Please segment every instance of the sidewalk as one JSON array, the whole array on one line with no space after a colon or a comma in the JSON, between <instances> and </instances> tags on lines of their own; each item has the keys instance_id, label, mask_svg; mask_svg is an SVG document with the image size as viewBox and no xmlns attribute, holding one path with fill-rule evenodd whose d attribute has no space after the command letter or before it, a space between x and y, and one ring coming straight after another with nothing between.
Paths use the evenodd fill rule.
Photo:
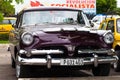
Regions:
<instances>
[{"instance_id":1,"label":"sidewalk","mask_svg":"<svg viewBox=\"0 0 120 80\"><path fill-rule=\"evenodd\" d=\"M8 50L9 44L0 44L0 53L2 49L3 50L4 48L4 50Z\"/></svg>"}]
</instances>

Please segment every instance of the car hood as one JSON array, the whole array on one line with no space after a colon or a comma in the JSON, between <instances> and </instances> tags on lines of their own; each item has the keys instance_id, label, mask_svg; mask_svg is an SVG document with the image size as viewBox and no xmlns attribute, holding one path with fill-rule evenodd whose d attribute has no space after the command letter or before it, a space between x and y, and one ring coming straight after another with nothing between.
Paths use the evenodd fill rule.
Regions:
<instances>
[{"instance_id":1,"label":"car hood","mask_svg":"<svg viewBox=\"0 0 120 80\"><path fill-rule=\"evenodd\" d=\"M45 32L43 33L54 32L84 32L91 33L95 34L102 35L107 31L105 30L100 30L93 28L83 25L42 25L38 26L34 25L36 26L31 25L30 24L28 28L28 25L25 26L21 28L25 29L23 30L25 31L33 33L38 33Z\"/></svg>"},{"instance_id":2,"label":"car hood","mask_svg":"<svg viewBox=\"0 0 120 80\"><path fill-rule=\"evenodd\" d=\"M34 46L38 45L38 44L42 46L47 45L59 45L57 44L62 45L84 45L82 46L87 45L96 45L100 46L99 42L100 43L101 42L100 37L106 32L102 30L98 30L90 28L86 28L85 26L81 27L79 25L75 26L77 25L54 25L44 26L46 25L42 26L42 28L39 26L33 26L25 27L25 31L28 31L32 33L36 39L34 40L36 40L34 44Z\"/></svg>"}]
</instances>

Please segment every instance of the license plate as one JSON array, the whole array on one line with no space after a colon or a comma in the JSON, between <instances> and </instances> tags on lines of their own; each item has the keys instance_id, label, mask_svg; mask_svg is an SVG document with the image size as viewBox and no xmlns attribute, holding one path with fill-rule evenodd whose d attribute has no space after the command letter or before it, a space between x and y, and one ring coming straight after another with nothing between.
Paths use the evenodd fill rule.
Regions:
<instances>
[{"instance_id":1,"label":"license plate","mask_svg":"<svg viewBox=\"0 0 120 80\"><path fill-rule=\"evenodd\" d=\"M77 65L84 65L84 60L82 59L61 59L60 64L61 65L67 65L65 66L70 65L68 66Z\"/></svg>"}]
</instances>

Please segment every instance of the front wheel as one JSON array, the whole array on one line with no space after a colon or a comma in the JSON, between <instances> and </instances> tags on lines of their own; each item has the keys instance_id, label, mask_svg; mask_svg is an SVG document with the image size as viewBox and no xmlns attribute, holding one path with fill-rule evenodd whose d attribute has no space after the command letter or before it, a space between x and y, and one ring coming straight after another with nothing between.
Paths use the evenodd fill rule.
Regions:
<instances>
[{"instance_id":1,"label":"front wheel","mask_svg":"<svg viewBox=\"0 0 120 80\"><path fill-rule=\"evenodd\" d=\"M19 78L25 77L27 74L27 70L26 66L19 64L18 60L18 56L16 56L16 77Z\"/></svg>"},{"instance_id":2,"label":"front wheel","mask_svg":"<svg viewBox=\"0 0 120 80\"><path fill-rule=\"evenodd\" d=\"M19 78L26 76L23 74L25 73L24 70L25 72L24 66L17 64L16 65L16 77Z\"/></svg>"},{"instance_id":3,"label":"front wheel","mask_svg":"<svg viewBox=\"0 0 120 80\"><path fill-rule=\"evenodd\" d=\"M94 76L108 76L110 72L110 63L106 63L108 64L101 64L97 66L99 67L94 67L92 68L92 72Z\"/></svg>"}]
</instances>

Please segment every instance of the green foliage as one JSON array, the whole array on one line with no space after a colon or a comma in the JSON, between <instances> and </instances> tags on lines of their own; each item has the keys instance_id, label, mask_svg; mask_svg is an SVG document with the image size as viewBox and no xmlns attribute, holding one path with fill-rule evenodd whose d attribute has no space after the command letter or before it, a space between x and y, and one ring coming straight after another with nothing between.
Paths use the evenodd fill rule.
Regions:
<instances>
[{"instance_id":1,"label":"green foliage","mask_svg":"<svg viewBox=\"0 0 120 80\"><path fill-rule=\"evenodd\" d=\"M97 14L101 13L105 13L110 11L114 11L116 9L116 5L117 1L115 0L96 0L96 2Z\"/></svg>"},{"instance_id":2,"label":"green foliage","mask_svg":"<svg viewBox=\"0 0 120 80\"><path fill-rule=\"evenodd\" d=\"M0 0L0 10L3 14L4 12L4 16L9 16L14 14L15 10L13 5L11 5L11 4L13 0ZM19 3L23 3L23 0L15 0L17 4L18 3L19 5Z\"/></svg>"},{"instance_id":3,"label":"green foliage","mask_svg":"<svg viewBox=\"0 0 120 80\"><path fill-rule=\"evenodd\" d=\"M21 3L23 3L23 0L15 0L18 4Z\"/></svg>"},{"instance_id":4,"label":"green foliage","mask_svg":"<svg viewBox=\"0 0 120 80\"><path fill-rule=\"evenodd\" d=\"M15 11L14 6L9 3L11 2L5 1L0 1L0 7L1 5L0 10L2 12L4 16L9 16L14 15Z\"/></svg>"},{"instance_id":5,"label":"green foliage","mask_svg":"<svg viewBox=\"0 0 120 80\"><path fill-rule=\"evenodd\" d=\"M0 40L0 44L8 44L10 42L7 40Z\"/></svg>"},{"instance_id":6,"label":"green foliage","mask_svg":"<svg viewBox=\"0 0 120 80\"><path fill-rule=\"evenodd\" d=\"M8 40L9 38L9 34L7 33L3 34L0 34L0 40Z\"/></svg>"},{"instance_id":7,"label":"green foliage","mask_svg":"<svg viewBox=\"0 0 120 80\"><path fill-rule=\"evenodd\" d=\"M120 8L117 8L113 11L117 14L120 15Z\"/></svg>"},{"instance_id":8,"label":"green foliage","mask_svg":"<svg viewBox=\"0 0 120 80\"><path fill-rule=\"evenodd\" d=\"M3 18L3 16L11 16L15 14L15 10L13 5L11 5L11 4L13 0L0 0L0 22ZM15 3L19 3L18 4L23 2L23 0L14 0L17 2Z\"/></svg>"},{"instance_id":9,"label":"green foliage","mask_svg":"<svg viewBox=\"0 0 120 80\"><path fill-rule=\"evenodd\" d=\"M19 3L23 3L23 0L15 0L17 4L18 3L19 5ZM11 3L12 3L13 0L4 0L2 1L7 1Z\"/></svg>"},{"instance_id":10,"label":"green foliage","mask_svg":"<svg viewBox=\"0 0 120 80\"><path fill-rule=\"evenodd\" d=\"M3 19L3 15L4 14L0 13L0 23Z\"/></svg>"}]
</instances>

